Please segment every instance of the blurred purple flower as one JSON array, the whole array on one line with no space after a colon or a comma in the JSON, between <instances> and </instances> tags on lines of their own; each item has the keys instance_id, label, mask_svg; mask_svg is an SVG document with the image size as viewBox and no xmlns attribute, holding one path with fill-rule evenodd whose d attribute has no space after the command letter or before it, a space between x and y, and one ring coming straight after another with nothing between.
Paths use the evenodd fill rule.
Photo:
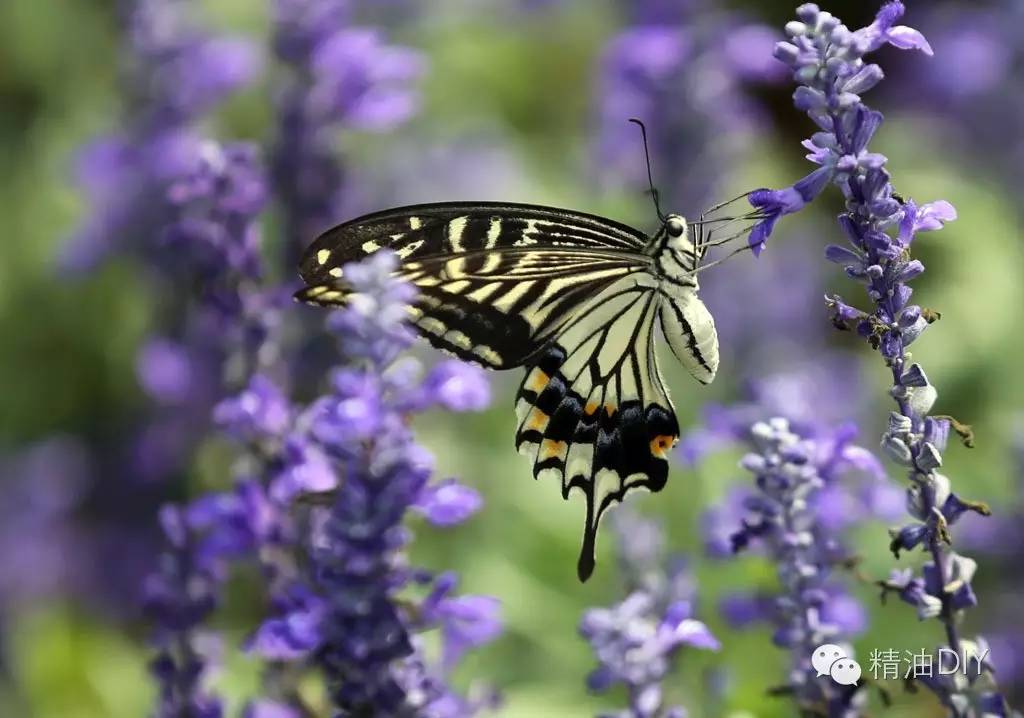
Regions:
<instances>
[{"instance_id":1,"label":"blurred purple flower","mask_svg":"<svg viewBox=\"0 0 1024 718\"><path fill-rule=\"evenodd\" d=\"M187 399L193 386L191 361L186 348L170 340L154 338L147 342L139 352L137 359L137 374L140 384L149 396L158 402L166 404L179 404Z\"/></svg>"},{"instance_id":2,"label":"blurred purple flower","mask_svg":"<svg viewBox=\"0 0 1024 718\"><path fill-rule=\"evenodd\" d=\"M827 702L839 716L854 711L863 699L852 692L832 691L816 682L807 657L817 645L864 630L867 618L860 604L829 576L832 568L850 557L842 541L842 530L872 516L869 501L875 494L867 488L885 484L885 473L876 457L852 442L855 433L850 425L830 426L815 416L813 398L824 393L811 382L791 380L792 375L765 378L751 385L753 401L731 407L713 407L706 426L697 429L686 457L697 462L708 452L742 445L749 451L740 464L754 475L754 487L734 486L720 502L706 511L701 522L707 555L720 560L747 548L761 549L776 565L781 590L777 593L731 593L719 605L725 619L738 628L765 621L775 626L774 643L791 651L793 664L786 690L802 706ZM792 422L771 415L789 410L799 419Z\"/></svg>"},{"instance_id":3,"label":"blurred purple flower","mask_svg":"<svg viewBox=\"0 0 1024 718\"><path fill-rule=\"evenodd\" d=\"M341 129L387 131L409 118L419 106L414 84L426 67L422 55L410 49L387 44L377 30L350 26L351 3L346 0L278 0L274 8L274 45L280 59L292 69L292 76L280 89L278 97L278 128L271 161L274 189L285 215L285 256L293 260L310 239L337 222L342 215L340 192L345 172L334 151L334 134Z\"/></svg>"},{"instance_id":4,"label":"blurred purple flower","mask_svg":"<svg viewBox=\"0 0 1024 718\"><path fill-rule=\"evenodd\" d=\"M74 520L74 514L85 499L93 478L90 457L84 445L72 438L56 436L33 444L15 454L0 457L0 553L0 562L5 568L0 574L0 613L6 613L14 607L81 588L84 578L87 534Z\"/></svg>"},{"instance_id":5,"label":"blurred purple flower","mask_svg":"<svg viewBox=\"0 0 1024 718\"><path fill-rule=\"evenodd\" d=\"M265 375L254 375L250 380L248 386L238 395L224 399L214 407L213 416L215 423L229 435L243 442L254 442L269 437L279 437L290 427L292 416L292 409L287 398L279 387Z\"/></svg>"},{"instance_id":6,"label":"blurred purple flower","mask_svg":"<svg viewBox=\"0 0 1024 718\"><path fill-rule=\"evenodd\" d=\"M441 666L445 672L452 670L468 650L490 642L500 634L502 627L500 616L500 602L493 597L468 595L451 597L450 594L457 582L456 576L449 572L437 577L432 593L421 603L419 620L423 625L439 625L442 636L442 651Z\"/></svg>"},{"instance_id":7,"label":"blurred purple flower","mask_svg":"<svg viewBox=\"0 0 1024 718\"><path fill-rule=\"evenodd\" d=\"M771 79L774 75L768 64L749 51L755 47L767 49L771 31L757 25L746 25L739 16L703 2L675 3L643 1L626 6L633 23L611 39L603 54L599 78L600 122L594 155L604 177L647 189L647 176L636 128L626 121L633 116L647 121L651 155L658 159L657 171L664 207L693 213L710 204L739 157L752 145L753 129L762 113L757 103L743 91L742 81ZM730 43L722 39L736 35Z\"/></svg>"},{"instance_id":8,"label":"blurred purple flower","mask_svg":"<svg viewBox=\"0 0 1024 718\"><path fill-rule=\"evenodd\" d=\"M300 709L292 707L282 703L266 700L259 700L250 702L246 705L242 712L242 718L302 718L302 713Z\"/></svg>"},{"instance_id":9,"label":"blurred purple flower","mask_svg":"<svg viewBox=\"0 0 1024 718\"><path fill-rule=\"evenodd\" d=\"M480 596L450 596L456 578L448 573L437 578L430 596L414 605L396 595L405 587L432 581L425 571L408 567L404 549L412 537L404 524L410 510L422 512L434 523L449 525L462 521L481 506L478 493L449 481L430 483L434 459L414 441L407 415L436 405L454 409L481 408L488 392L479 372L446 361L422 380L412 359L399 357L414 339L404 321L413 290L394 277L395 255L382 252L344 270L354 292L351 301L328 321L347 363L331 374L330 390L294 417L268 466L271 497L278 501L296 501L301 495L325 490L331 506L317 509L303 564L314 568L297 575L295 584L277 593L273 614L256 632L249 647L274 660L309 660L325 673L333 705L346 709L392 715L423 706L459 705L472 713L491 704L457 696L446 687L445 678L465 651L493 639L500 630L496 599ZM251 435L268 392L260 391L255 402L234 398L227 406L247 406L247 411L222 411ZM441 664L430 666L421 658L416 632L437 626L441 630L443 650ZM275 422L268 433L280 434ZM297 486L303 480L320 486Z\"/></svg>"},{"instance_id":10,"label":"blurred purple flower","mask_svg":"<svg viewBox=\"0 0 1024 718\"><path fill-rule=\"evenodd\" d=\"M122 130L87 145L80 157L77 176L90 201L92 214L63 250L62 267L79 271L90 269L116 249L142 256L153 254L153 228L166 224L170 208L165 200L166 181L196 159L199 145L193 127L201 117L228 96L253 81L261 69L261 58L255 46L246 39L210 36L192 19L189 5L174 0L140 0L129 5L123 23L128 40L126 51L127 81L124 93L133 99Z\"/></svg>"},{"instance_id":11,"label":"blurred purple flower","mask_svg":"<svg viewBox=\"0 0 1024 718\"><path fill-rule=\"evenodd\" d=\"M817 681L809 659L816 647L846 637L842 630L864 626L863 614L855 600L836 586L828 584L830 569L846 557L836 531L815 510L821 491L836 481L841 472L858 467L859 461L850 459L851 446L843 429L830 441L820 437L808 440L792 432L786 419L777 418L751 426L750 437L752 449L740 463L754 475L758 492L749 496L746 503L749 514L732 538L734 550L742 550L752 542L763 544L776 564L781 590L775 599L771 619L775 625L774 643L791 652L792 667L787 686L800 710L824 703L833 715L853 714L866 698L861 691L849 691L835 684Z\"/></svg>"},{"instance_id":12,"label":"blurred purple flower","mask_svg":"<svg viewBox=\"0 0 1024 718\"><path fill-rule=\"evenodd\" d=\"M246 644L246 649L270 660L288 661L308 656L322 644L322 625L326 610L325 601L300 585L291 585L286 592L279 593L274 600L275 617L263 622Z\"/></svg>"},{"instance_id":13,"label":"blurred purple flower","mask_svg":"<svg viewBox=\"0 0 1024 718\"><path fill-rule=\"evenodd\" d=\"M682 707L665 707L662 686L673 668L680 650L685 646L718 651L720 645L705 624L691 617L696 592L695 584L683 561L678 557L667 560L664 554L665 540L662 527L656 522L642 518L628 507L620 507L613 516L620 552L620 561L628 595L623 601L608 608L591 608L584 613L579 626L580 633L590 644L599 664L586 679L591 692L603 693L616 683L627 687L630 707L623 715L640 716L682 716L685 712Z\"/></svg>"},{"instance_id":14,"label":"blurred purple flower","mask_svg":"<svg viewBox=\"0 0 1024 718\"><path fill-rule=\"evenodd\" d=\"M156 630L154 637L157 654L150 664L150 671L158 682L159 696L154 715L160 718L178 718L185 715L218 718L223 714L222 702L209 692L206 680L213 665L212 657L204 648L209 642L199 628L217 606L224 577L224 568L218 557L197 553L193 535L182 512L175 507L167 506L160 512L160 520L170 549L162 556L157 571L149 576L144 586L143 606L147 617Z\"/></svg>"},{"instance_id":15,"label":"blurred purple flower","mask_svg":"<svg viewBox=\"0 0 1024 718\"><path fill-rule=\"evenodd\" d=\"M415 510L421 513L435 526L449 526L461 523L481 508L483 500L477 491L454 480L448 480L428 485L421 493L414 506Z\"/></svg>"},{"instance_id":16,"label":"blurred purple flower","mask_svg":"<svg viewBox=\"0 0 1024 718\"><path fill-rule=\"evenodd\" d=\"M443 407L455 411L476 411L485 408L490 402L489 386L483 369L478 366L459 361L452 360L441 362L434 366L424 381L422 388L424 392Z\"/></svg>"},{"instance_id":17,"label":"blurred purple flower","mask_svg":"<svg viewBox=\"0 0 1024 718\"><path fill-rule=\"evenodd\" d=\"M307 437L293 432L285 440L278 460L270 468L271 475L269 494L277 502L285 506L302 495L317 494L324 494L337 488L337 474L333 465L320 447Z\"/></svg>"}]
</instances>

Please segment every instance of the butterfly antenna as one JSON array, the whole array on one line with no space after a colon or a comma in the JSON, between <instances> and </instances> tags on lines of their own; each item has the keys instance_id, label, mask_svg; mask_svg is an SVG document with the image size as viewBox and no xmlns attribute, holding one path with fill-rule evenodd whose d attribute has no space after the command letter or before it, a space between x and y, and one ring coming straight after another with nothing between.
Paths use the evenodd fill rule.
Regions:
<instances>
[{"instance_id":1,"label":"butterfly antenna","mask_svg":"<svg viewBox=\"0 0 1024 718\"><path fill-rule=\"evenodd\" d=\"M636 118L630 118L629 122L639 125L642 135L650 192L652 196L657 215L662 222L666 221L666 216L661 210L658 190L654 187L648 147L648 142L646 128L643 122Z\"/></svg>"}]
</instances>

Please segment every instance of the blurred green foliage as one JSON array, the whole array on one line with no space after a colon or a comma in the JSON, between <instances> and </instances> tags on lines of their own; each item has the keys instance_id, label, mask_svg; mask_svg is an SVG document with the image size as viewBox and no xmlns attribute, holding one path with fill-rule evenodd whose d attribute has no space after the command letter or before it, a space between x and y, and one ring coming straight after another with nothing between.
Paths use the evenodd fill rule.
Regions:
<instances>
[{"instance_id":1,"label":"blurred green foliage","mask_svg":"<svg viewBox=\"0 0 1024 718\"><path fill-rule=\"evenodd\" d=\"M54 272L53 254L86 208L69 182L72 154L82 141L116 124L122 101L117 92L118 44L113 3L84 0L53 3L8 0L0 5L0 206L4 237L0 247L0 447L9 450L54 431L94 434L117 429L116 419L141 401L134 383L133 352L150 319L145 289L128 263L117 262L86 280L70 281ZM420 527L414 557L425 565L456 568L465 591L498 595L504 603L508 632L463 665L463 677L485 677L505 689L508 716L584 716L615 705L620 696L586 697L583 682L594 661L575 628L584 607L610 603L618 590L609 536L604 537L598 574L584 586L575 581L578 507L561 501L554 486L534 483L512 447L511 376L495 379L496 402L483 416L432 416L420 422L419 436L437 455L442 474L458 474L485 494L487 508L469 524L447 533ZM877 150L889 155L899 190L914 197L950 199L961 217L940 234L924 236L916 249L930 270L916 287L918 301L943 313L941 324L913 349L941 393L938 408L975 424L977 449L948 451L948 473L969 497L1003 504L1016 492L1006 449L1014 416L1024 404L1024 347L1017 324L1024 301L1018 198L985 171L984 161L946 146L920 117L899 116L899 108L885 108L890 119L877 138ZM581 173L591 121L594 71L603 44L617 26L611 4L579 2L509 22L508 15L427 13L423 22L398 29L402 40L426 51L432 63L422 116L390 137L341 138L358 173L374 176L374 152L386 152L389 143L443 142L480 128L497 128L519 155L526 174L519 199L567 205L639 220L649 215L643 198L603 197ZM64 596L26 606L2 607L5 658L0 676L0 715L66 718L142 716L151 702L144 625L122 621ZM697 715L790 716L786 702L765 697L764 688L782 679L786 658L771 646L767 629L733 632L713 612L715 599L729 589L772 586L772 569L754 558L712 565L700 560L697 515L736 477L735 456L722 456L692 475L677 469L663 494L639 499L644 508L665 517L673 547L693 554L702 598L698 613L724 642L722 653L687 653L670 690ZM893 603L880 608L870 584L856 590L872 611L872 628L855 643L862 657L872 648L921 648L938 640L937 625L916 623L911 608ZM782 110L782 130L763 139L769 151L744 176L745 187L778 184L796 177L797 138L808 130L803 116ZM266 86L234 99L219 116L215 131L226 137L265 139L271 117ZM255 34L266 31L266 10L260 2L207 2L215 21ZM864 574L882 576L892 563L883 526L871 524L859 533ZM239 700L257 680L250 660L235 656L219 682ZM726 705L702 704L703 675L717 665L732 670ZM684 425L691 423L706 396L676 374L672 382ZM880 421L887 412L884 370L864 349L866 371ZM816 253L839 233L827 211L819 211L808 234L821 242L806 249ZM929 698L897 698L891 716L939 715ZM223 457L200 462L196 484L223 485ZM231 643L241 639L245 606L226 618ZM998 590L999 576L986 576L982 565L979 593ZM727 376L711 394L727 398L739 377ZM817 307L810 307L806 321L827 321ZM774 20L786 4L772 4L764 14ZM878 427L864 427L864 441L871 444Z\"/></svg>"}]
</instances>

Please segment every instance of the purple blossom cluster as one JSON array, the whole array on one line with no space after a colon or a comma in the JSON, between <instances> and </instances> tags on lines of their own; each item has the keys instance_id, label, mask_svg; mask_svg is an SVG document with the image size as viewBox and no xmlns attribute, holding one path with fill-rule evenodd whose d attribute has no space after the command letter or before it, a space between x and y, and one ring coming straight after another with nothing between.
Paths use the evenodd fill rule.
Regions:
<instances>
[{"instance_id":1,"label":"purple blossom cluster","mask_svg":"<svg viewBox=\"0 0 1024 718\"><path fill-rule=\"evenodd\" d=\"M127 110L119 131L90 143L82 153L79 174L92 210L83 227L70 239L61 261L65 270L84 271L116 255L132 257L153 300L157 327L141 346L136 357L136 383L151 402L145 417L124 428L130 439L118 438L116 446L99 446L95 462L116 467L116 472L103 471L95 492L123 492L125 488L161 485L181 473L209 426L210 407L222 397L227 385L245 376L236 366L251 362L276 315L273 298L250 288L262 274L256 218L266 202L266 186L256 149L243 143L223 145L203 138L198 124L222 101L257 78L262 59L255 45L242 38L214 36L202 29L191 7L176 0L142 0L124 5L123 28L127 40L124 92ZM121 541L122 546L142 545L134 541Z\"/></svg>"},{"instance_id":2,"label":"purple blossom cluster","mask_svg":"<svg viewBox=\"0 0 1024 718\"><path fill-rule=\"evenodd\" d=\"M791 66L797 86L793 100L820 128L804 145L818 168L789 188L752 192L750 202L768 216L751 232L750 243L760 249L780 216L800 210L832 183L841 189L847 206L838 219L848 245L827 247L826 258L844 266L847 276L864 285L873 310L861 312L836 294L827 301L836 328L853 330L866 339L890 368L894 380L889 392L896 404L882 441L882 451L906 470L909 481L906 503L913 522L891 532L893 554L920 547L930 556L919 577L910 569L897 571L882 585L916 607L920 618L937 618L944 626L946 647L957 653L984 654L984 639L967 640L960 635L960 614L978 602L970 584L977 564L952 549L949 527L968 511L988 513L983 505L961 499L952 489L950 480L939 471L949 431L954 428L968 446L971 442L969 429L949 417L930 415L938 393L919 364L911 362L907 349L939 315L912 302L909 282L924 272L924 265L909 254L917 232L936 230L957 215L946 201L919 205L894 193L884 156L869 150L869 143L882 122L882 115L866 106L859 97L883 78L881 67L863 60L867 54L887 44L903 49L918 49L930 55L933 50L920 32L897 23L905 9L899 1L885 4L871 25L852 32L832 15L809 3L797 8L798 19L787 24L788 41L777 44L774 56ZM1008 710L997 688L989 662L978 673L941 676L922 680L954 715L1005 714Z\"/></svg>"},{"instance_id":3,"label":"purple blossom cluster","mask_svg":"<svg viewBox=\"0 0 1024 718\"><path fill-rule=\"evenodd\" d=\"M666 3L656 0L622 3L630 24L610 41L604 52L598 78L600 99L596 159L603 177L623 179L633 186L646 188L647 179L634 128L626 119L637 116L647 122L652 156L658 158L659 174L666 206L694 214L711 203L741 154L750 147L762 110L746 88L746 84L780 80L779 66L768 58L774 35L768 27L746 21L707 2Z\"/></svg>"},{"instance_id":4,"label":"purple blossom cluster","mask_svg":"<svg viewBox=\"0 0 1024 718\"><path fill-rule=\"evenodd\" d=\"M695 583L682 557L665 558L665 535L659 524L643 517L624 506L613 515L627 597L613 606L586 610L579 625L580 634L590 643L599 664L587 678L588 689L601 694L618 683L626 687L629 699L629 707L621 711L599 714L607 718L681 718L687 714L683 707L667 705L663 685L674 668L684 647L689 646L707 650L718 650L720 645L705 624L693 618L696 589Z\"/></svg>"},{"instance_id":5,"label":"purple blossom cluster","mask_svg":"<svg viewBox=\"0 0 1024 718\"><path fill-rule=\"evenodd\" d=\"M792 664L787 683L775 692L790 694L801 711L820 711L830 716L858 716L867 698L862 690L819 679L810 659L819 645L842 643L866 626L861 608L833 578L833 569L848 562L851 556L818 504L823 492L835 489L841 474L852 469L878 471L874 457L851 443L849 427L838 430L832 438L806 439L793 432L787 419L777 417L750 426L749 439L752 451L746 454L740 464L753 475L757 491L747 496L742 505L746 513L741 526L731 537L733 551L737 553L753 542L762 546L775 564L781 591L760 606L774 626L773 643L791 653Z\"/></svg>"},{"instance_id":6,"label":"purple blossom cluster","mask_svg":"<svg viewBox=\"0 0 1024 718\"><path fill-rule=\"evenodd\" d=\"M482 503L476 492L453 481L431 482L432 459L415 441L407 422L410 414L438 405L454 410L480 409L490 400L482 369L452 361L439 364L420 380L415 361L398 358L414 337L403 322L413 289L391 277L397 261L393 255L378 253L362 264L346 266L344 275L355 291L351 303L330 320L346 363L331 374L331 391L301 412L285 442L288 456L304 455L304 464L288 466L271 484L270 494L296 496L330 490L330 508L313 509L311 533L303 539L312 569L288 587L288 600L277 602L282 609L257 632L252 647L267 658L281 660L308 658L321 667L328 680L333 705L360 714L401 715L403 710L437 710L436 704L470 705L450 692L443 680L465 651L492 639L500 630L496 600L485 596L451 596L456 579L450 573L437 577L407 564L404 549L412 537L405 523L410 513L419 513L435 524L449 526L469 517ZM414 632L439 627L444 638L442 658L435 664L428 663L417 647ZM420 602L396 598L402 588L429 585L431 593ZM310 478L327 470L334 478L318 477L313 485L296 485L296 477Z\"/></svg>"},{"instance_id":7,"label":"purple blossom cluster","mask_svg":"<svg viewBox=\"0 0 1024 718\"><path fill-rule=\"evenodd\" d=\"M212 35L201 28L189 4L175 0L141 0L123 5L122 28L128 43L125 72L126 113L121 130L87 144L79 159L78 176L92 212L84 225L69 241L61 261L66 269L85 271L116 251L144 257L159 253L154 227L164 227L172 210L166 194L169 181L185 172L194 163L203 143L196 124L228 96L254 81L262 68L259 50L245 38Z\"/></svg>"},{"instance_id":8,"label":"purple blossom cluster","mask_svg":"<svg viewBox=\"0 0 1024 718\"><path fill-rule=\"evenodd\" d=\"M224 713L222 700L211 692L206 682L213 667L211 647L218 642L211 634L203 632L202 627L217 606L226 568L216 552L205 550L184 512L173 506L167 506L161 511L160 520L169 548L161 558L158 569L148 579L144 588L144 607L147 618L157 629L153 639L157 654L150 664L150 671L158 681L159 696L154 715L158 718L177 718L181 716L200 718L220 718Z\"/></svg>"}]
</instances>

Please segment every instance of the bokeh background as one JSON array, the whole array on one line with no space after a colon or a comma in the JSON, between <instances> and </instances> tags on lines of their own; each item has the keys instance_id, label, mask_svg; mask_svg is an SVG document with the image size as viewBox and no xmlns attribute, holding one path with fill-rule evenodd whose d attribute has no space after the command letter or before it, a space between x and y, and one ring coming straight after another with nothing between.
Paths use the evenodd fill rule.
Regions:
<instances>
[{"instance_id":1,"label":"bokeh background","mask_svg":"<svg viewBox=\"0 0 1024 718\"><path fill-rule=\"evenodd\" d=\"M133 60L122 4L97 0L7 0L0 5L0 472L0 716L143 716L154 700L138 586L160 550L155 515L159 505L227 485L230 448L211 435L180 443L176 432L195 417L166 417L139 375L139 353L162 322L168 286L151 284L137 251L120 240L101 262L78 261L100 205L82 182L81 148L93 139L124 126L139 98L127 93ZM792 3L600 0L367 0L355 3L355 24L379 27L391 42L423 53L417 108L391 127L339 125L333 139L345 170L338 221L378 207L445 199L503 199L573 207L654 229L655 218L644 188L641 144L627 117L641 116L651 129L654 172L667 208L692 216L709 203L753 187L786 185L807 171L798 142L810 133L809 121L790 105L791 85L769 57ZM1024 352L1019 325L1024 298L1020 187L1024 172L1024 2L911 4L906 21L926 33L937 55L881 51L887 78L867 99L888 118L873 147L888 156L898 191L923 201L946 198L958 208L959 220L914 245L929 271L916 285L916 300L943 313L941 322L912 350L940 391L939 409L973 425L978 446L948 451L946 470L961 493L994 506L994 518L967 517L956 529L962 551L980 561L975 587L981 603L969 626L990 636L1004 686L1024 698L1021 525L1024 520ZM508 716L583 716L621 704L622 695L588 696L583 683L595 660L575 629L584 608L620 599L611 535L602 542L596 576L582 587L575 578L579 506L560 501L555 487L534 483L512 447L512 396L518 376L494 376L494 402L484 414L430 414L417 428L445 474L457 475L483 493L486 508L468 524L450 532L422 530L413 546L418 563L459 570L464 590L502 598L507 631L463 664L459 678L483 678L503 689ZM761 259L740 255L703 278L705 299L721 326L724 365L714 386L702 390L675 368L667 369L683 427L700 430L703 408L758 396L820 421L856 420L865 446L874 447L887 413L885 370L866 346L830 328L821 297L847 283L822 257L824 244L839 240L834 195L781 226ZM695 715L792 715L784 699L766 697L765 688L783 681L787 659L764 626L736 628L717 609L736 590L772 590L774 570L758 556L722 561L707 557L707 511L746 478L728 449L688 467L681 456L662 494L637 498L635 505L665 521L671 549L687 555L698 587L698 614L724 643L722 651L685 654L668 690ZM274 146L275 104L288 73L270 50L273 7L254 0L186 2L209 33L247 37L263 55L259 70L205 114L199 125L211 137ZM878 603L876 588L849 575L849 585L868 613L854 642L862 662L872 648L919 649L939 641L939 625L918 622L910 606ZM885 529L901 512L897 476L849 528L864 576L880 579L894 564ZM253 661L229 649L217 686L235 700L250 693L258 677ZM220 621L235 647L252 625L254 610L242 597L231 600ZM895 716L940 715L931 697L903 695L894 682ZM827 6L852 28L870 23L874 4L844 1ZM272 204L262 224L267 247L280 247L283 219ZM280 251L267 251L273 276L293 276ZM310 321L299 307L285 321Z\"/></svg>"}]
</instances>

